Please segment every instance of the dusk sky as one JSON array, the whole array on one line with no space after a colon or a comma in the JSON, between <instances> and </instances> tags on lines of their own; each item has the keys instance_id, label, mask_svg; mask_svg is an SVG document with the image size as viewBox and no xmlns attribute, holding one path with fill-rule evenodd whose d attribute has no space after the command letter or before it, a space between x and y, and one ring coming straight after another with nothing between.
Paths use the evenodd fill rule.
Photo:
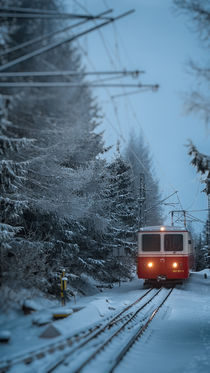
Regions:
<instances>
[{"instance_id":1,"label":"dusk sky","mask_svg":"<svg viewBox=\"0 0 210 373\"><path fill-rule=\"evenodd\" d=\"M187 70L187 61L191 58L202 64L207 57L207 51L203 48L199 39L187 17L173 12L173 2L168 0L79 0L70 5L70 10L81 12L83 5L89 12L97 14L109 8L114 9L114 15L116 16L130 9L136 9L134 13L118 21L113 25L109 25L78 40L78 44L83 49L83 62L87 70L92 71L124 69L131 70L144 70L147 72L139 78L142 83L160 84L158 92L148 91L133 95L111 99L110 96L123 93L121 88L94 89L94 93L105 117L101 127L105 132L105 140L107 144L115 144L119 138L122 151L130 133L143 133L145 141L149 146L153 161L155 175L159 181L163 199L178 189L180 200L185 210L207 209L207 197L202 191L206 185L200 183L200 176L190 164L191 159L188 155L186 145L190 139L202 153L209 154L210 146L210 130L197 114L186 115L183 99L184 94L190 92L195 85L195 79ZM207 212L198 213L191 213L205 221ZM165 211L167 217L172 207L167 206ZM199 231L201 224L194 224L194 228ZM168 201L177 202L177 198L175 197ZM178 204L174 209L181 209ZM126 92L134 90L126 88ZM128 81L135 83L136 79Z\"/></svg>"}]
</instances>

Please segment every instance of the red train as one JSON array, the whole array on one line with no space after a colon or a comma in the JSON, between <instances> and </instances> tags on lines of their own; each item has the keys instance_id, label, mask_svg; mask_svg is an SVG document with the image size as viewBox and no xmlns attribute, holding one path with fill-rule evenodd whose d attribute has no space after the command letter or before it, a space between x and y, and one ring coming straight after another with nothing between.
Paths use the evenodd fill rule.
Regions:
<instances>
[{"instance_id":1,"label":"red train","mask_svg":"<svg viewBox=\"0 0 210 373\"><path fill-rule=\"evenodd\" d=\"M158 226L156 227L145 227L140 229L138 233L138 260L137 269L138 277L145 280L145 282L181 282L189 277L190 271L194 269L195 257L193 243L190 233L186 228L180 228L172 226Z\"/></svg>"}]
</instances>

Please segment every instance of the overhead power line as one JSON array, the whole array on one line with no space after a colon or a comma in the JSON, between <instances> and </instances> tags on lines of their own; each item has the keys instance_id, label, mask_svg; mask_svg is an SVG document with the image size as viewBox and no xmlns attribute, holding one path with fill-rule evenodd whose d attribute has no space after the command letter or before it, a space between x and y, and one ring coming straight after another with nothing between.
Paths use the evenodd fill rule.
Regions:
<instances>
[{"instance_id":1,"label":"overhead power line","mask_svg":"<svg viewBox=\"0 0 210 373\"><path fill-rule=\"evenodd\" d=\"M185 210L188 212L204 212L205 210L205 212L209 210L207 209L202 209L198 210Z\"/></svg>"},{"instance_id":2,"label":"overhead power line","mask_svg":"<svg viewBox=\"0 0 210 373\"><path fill-rule=\"evenodd\" d=\"M136 91L127 92L126 90L126 92L110 96L113 98L113 99L121 97L129 96L131 95L138 94L141 92L138 90L134 90ZM155 85L150 85L149 87L145 87L145 91L151 90L156 91L159 89L159 85L157 84L153 84ZM142 90L141 91L142 93Z\"/></svg>"},{"instance_id":3,"label":"overhead power line","mask_svg":"<svg viewBox=\"0 0 210 373\"><path fill-rule=\"evenodd\" d=\"M137 78L139 74L142 74L146 72L138 70L130 71L132 70L111 71L95 71L97 72L92 71L88 71L80 72L72 70L68 70L66 71L45 71L39 72L35 71L27 72L0 72L0 76L1 78L8 77L23 77L50 76L75 76L80 75L78 76L93 75L118 75L131 76Z\"/></svg>"},{"instance_id":4,"label":"overhead power line","mask_svg":"<svg viewBox=\"0 0 210 373\"><path fill-rule=\"evenodd\" d=\"M0 67L0 71L2 71L19 63L23 62L41 54L48 51L53 49L63 44L74 41L78 38L98 29L105 26L130 14L134 12L134 10L130 10L130 11L124 13L114 18L104 22L100 24L82 32L72 37L65 39L61 41L57 41L49 45L42 47L35 51L29 53L16 59L5 64L1 66Z\"/></svg>"},{"instance_id":5,"label":"overhead power line","mask_svg":"<svg viewBox=\"0 0 210 373\"><path fill-rule=\"evenodd\" d=\"M188 220L196 222L205 223L204 221L196 217L189 213L189 211L185 210L181 209L183 210L174 210L170 211L171 216L172 226L175 224L173 224L174 214L178 214L178 216L176 220L176 222L181 221L183 219L185 227L186 227L186 221ZM198 209L197 211L199 211Z\"/></svg>"},{"instance_id":6,"label":"overhead power line","mask_svg":"<svg viewBox=\"0 0 210 373\"><path fill-rule=\"evenodd\" d=\"M5 7L0 6L0 11L11 11L24 13L28 13L49 14L54 15L58 13L57 11L58 10L42 9L29 8L17 7ZM62 14L71 15L71 13L60 13L58 14Z\"/></svg>"},{"instance_id":7,"label":"overhead power line","mask_svg":"<svg viewBox=\"0 0 210 373\"><path fill-rule=\"evenodd\" d=\"M60 82L28 82L24 81L26 82L0 82L0 87L6 88L25 87L35 87L39 88L44 87L86 87L105 88L103 87L119 88L124 87L131 88L135 87L136 88L143 88L151 86L152 85L134 84L123 84L111 83L107 84L95 83L82 83Z\"/></svg>"},{"instance_id":8,"label":"overhead power line","mask_svg":"<svg viewBox=\"0 0 210 373\"><path fill-rule=\"evenodd\" d=\"M110 17L99 17L83 15L78 15L74 14L70 15L61 15L58 13L54 15L37 14L33 14L15 13L1 13L0 11L0 18L11 18L30 19L46 19L63 18L68 19L66 18L76 19L80 18L85 19L110 19Z\"/></svg>"},{"instance_id":9,"label":"overhead power line","mask_svg":"<svg viewBox=\"0 0 210 373\"><path fill-rule=\"evenodd\" d=\"M90 19L101 18L101 16L97 16L90 14L89 15L85 14L65 13L61 13L56 11L44 10L26 8L8 7L0 7L0 17L3 18L72 18L70 19L81 18Z\"/></svg>"},{"instance_id":10,"label":"overhead power line","mask_svg":"<svg viewBox=\"0 0 210 373\"><path fill-rule=\"evenodd\" d=\"M68 26L62 29L51 32L27 41L17 45L17 46L9 48L1 53L0 56L1 57L5 55L19 50L26 47L30 46L34 44L42 41L60 33L62 33L70 30L76 27L78 27L93 19L89 18L79 22L70 26ZM98 14L97 16L96 14L96 18L100 18L100 17L113 11L114 10L110 9L106 11Z\"/></svg>"},{"instance_id":11,"label":"overhead power line","mask_svg":"<svg viewBox=\"0 0 210 373\"><path fill-rule=\"evenodd\" d=\"M173 195L178 193L178 191L176 191L174 192L165 198L160 201L156 204L152 206L146 210L144 211L147 212L151 210L161 204L168 199L173 196Z\"/></svg>"}]
</instances>

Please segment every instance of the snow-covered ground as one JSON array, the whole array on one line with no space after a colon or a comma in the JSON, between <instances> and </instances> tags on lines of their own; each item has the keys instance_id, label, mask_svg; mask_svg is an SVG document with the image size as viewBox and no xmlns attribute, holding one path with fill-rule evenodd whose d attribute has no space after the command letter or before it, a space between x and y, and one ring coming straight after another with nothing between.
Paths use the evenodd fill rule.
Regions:
<instances>
[{"instance_id":1,"label":"snow-covered ground","mask_svg":"<svg viewBox=\"0 0 210 373\"><path fill-rule=\"evenodd\" d=\"M141 338L135 343L116 370L116 373L138 372L151 373L173 373L177 372L192 373L210 373L210 269L197 273L193 273L190 278L182 285L177 286ZM39 311L26 316L21 311L15 314L11 312L7 317L3 313L0 318L0 332L10 332L12 338L8 344L0 344L0 361L29 352L60 340L66 336L71 336L87 326L100 321L136 299L144 293L143 281L136 279L111 289L107 289L96 295L78 299L76 305L73 300L66 305L66 310L73 309L73 313L66 319L52 322L52 314L59 310L58 305L39 299ZM61 335L52 339L39 338L41 334L47 329L49 325L37 326L37 322L50 322ZM11 372L32 372L30 365L26 367L20 366L11 368ZM32 370L39 373L40 361L37 370ZM204 278L204 273L208 274L208 279Z\"/></svg>"}]
</instances>

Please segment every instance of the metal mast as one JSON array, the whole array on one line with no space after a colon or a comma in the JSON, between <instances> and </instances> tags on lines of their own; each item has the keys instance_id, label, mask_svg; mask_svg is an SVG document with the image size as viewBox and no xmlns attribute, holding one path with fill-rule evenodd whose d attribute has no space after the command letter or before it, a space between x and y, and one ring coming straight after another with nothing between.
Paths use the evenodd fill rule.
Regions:
<instances>
[{"instance_id":1,"label":"metal mast","mask_svg":"<svg viewBox=\"0 0 210 373\"><path fill-rule=\"evenodd\" d=\"M207 195L208 201L208 212L207 227L207 242L208 250L208 254L210 257L210 194Z\"/></svg>"},{"instance_id":2,"label":"metal mast","mask_svg":"<svg viewBox=\"0 0 210 373\"><path fill-rule=\"evenodd\" d=\"M140 177L139 194L139 200L138 198L139 206L139 228L144 227L146 222L145 215L145 210L146 194L145 179L145 175L144 173L140 173Z\"/></svg>"}]
</instances>

